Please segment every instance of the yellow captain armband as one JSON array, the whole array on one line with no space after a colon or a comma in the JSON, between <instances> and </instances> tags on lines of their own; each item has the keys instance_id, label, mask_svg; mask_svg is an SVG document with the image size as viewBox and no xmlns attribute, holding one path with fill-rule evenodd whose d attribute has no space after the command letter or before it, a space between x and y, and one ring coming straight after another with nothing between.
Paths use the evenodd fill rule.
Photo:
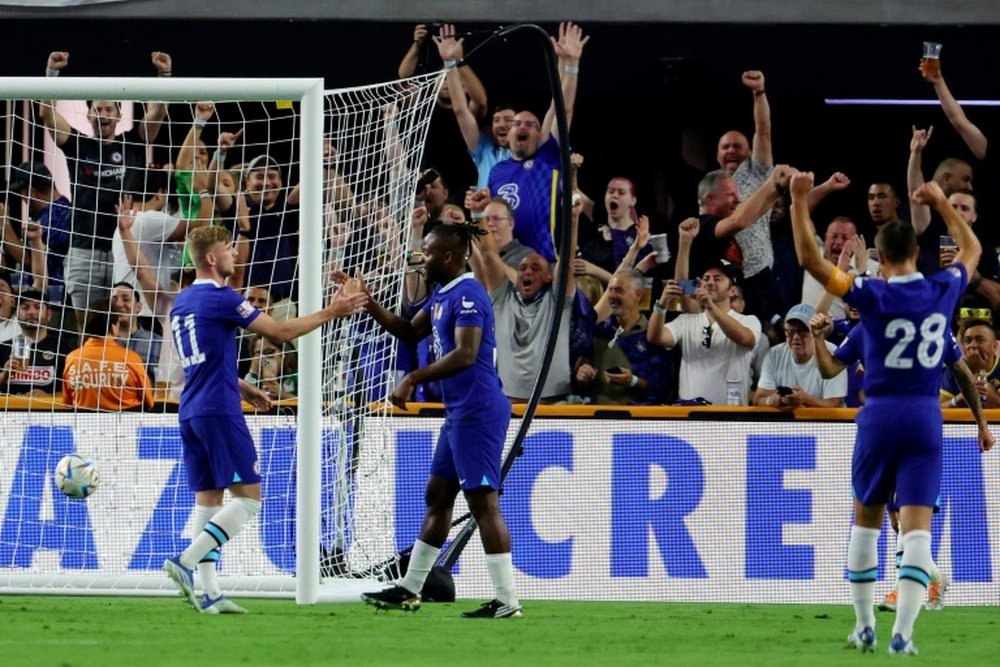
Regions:
<instances>
[{"instance_id":1,"label":"yellow captain armband","mask_svg":"<svg viewBox=\"0 0 1000 667\"><path fill-rule=\"evenodd\" d=\"M842 296L849 291L853 280L853 276L836 266L825 286L826 291L836 296Z\"/></svg>"}]
</instances>

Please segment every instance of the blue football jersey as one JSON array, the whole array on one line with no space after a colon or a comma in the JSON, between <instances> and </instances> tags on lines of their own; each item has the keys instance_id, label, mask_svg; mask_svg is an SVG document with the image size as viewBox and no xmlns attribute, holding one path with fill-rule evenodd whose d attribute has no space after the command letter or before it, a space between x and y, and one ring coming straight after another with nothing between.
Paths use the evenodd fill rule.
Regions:
<instances>
[{"instance_id":1,"label":"blue football jersey","mask_svg":"<svg viewBox=\"0 0 1000 667\"><path fill-rule=\"evenodd\" d=\"M845 338L833 353L834 358L844 365L848 366L863 359L864 349L864 327L856 326L848 332ZM949 332L948 339L948 345L942 359L942 364L947 370L961 358L961 349L953 334Z\"/></svg>"},{"instance_id":2,"label":"blue football jersey","mask_svg":"<svg viewBox=\"0 0 1000 667\"><path fill-rule=\"evenodd\" d=\"M242 415L242 410L238 382L236 337L238 328L245 328L259 316L260 312L243 297L228 286L221 287L212 281L200 279L177 295L170 317L171 332L176 350L185 374L185 384L180 400L179 418L183 420L193 417L213 415Z\"/></svg>"},{"instance_id":3,"label":"blue football jersey","mask_svg":"<svg viewBox=\"0 0 1000 667\"><path fill-rule=\"evenodd\" d=\"M510 405L502 392L500 380L496 368L496 347L494 315L490 299L482 285L475 280L472 273L465 273L444 286L438 286L423 309L430 314L432 325L432 343L435 359L440 359L455 349L455 329L459 327L481 328L482 333L476 361L472 365L449 377L439 380L447 417L452 418L481 413L488 409L496 408L498 403Z\"/></svg>"},{"instance_id":4,"label":"blue football jersey","mask_svg":"<svg viewBox=\"0 0 1000 667\"><path fill-rule=\"evenodd\" d=\"M489 187L492 198L502 197L509 203L514 213L515 222L513 234L522 244L531 248L551 262L555 259L552 224L553 216L553 184L559 172L560 162L560 151L558 142L553 136L541 145L532 157L519 161L512 158L497 163L490 172Z\"/></svg>"},{"instance_id":5,"label":"blue football jersey","mask_svg":"<svg viewBox=\"0 0 1000 667\"><path fill-rule=\"evenodd\" d=\"M963 265L956 264L927 278L920 273L894 278L887 281L857 277L844 298L845 302L859 309L862 314L861 323L855 330L862 328L864 338L862 356L865 373L865 391L868 396L895 396L908 395L937 397L941 386L942 368L954 340L950 330L952 316L967 283L967 274Z\"/></svg>"}]
</instances>

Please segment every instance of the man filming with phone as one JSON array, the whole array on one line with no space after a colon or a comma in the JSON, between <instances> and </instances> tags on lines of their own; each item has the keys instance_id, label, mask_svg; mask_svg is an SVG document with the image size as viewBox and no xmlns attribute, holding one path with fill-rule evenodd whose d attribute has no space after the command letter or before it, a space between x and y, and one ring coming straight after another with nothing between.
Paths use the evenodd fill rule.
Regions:
<instances>
[{"instance_id":1,"label":"man filming with phone","mask_svg":"<svg viewBox=\"0 0 1000 667\"><path fill-rule=\"evenodd\" d=\"M845 369L827 381L821 377L815 358L815 341L809 327L809 321L815 314L815 310L807 304L798 304L790 309L785 317L784 330L786 342L773 347L765 358L762 369L754 404L784 410L793 410L800 407L842 407L847 393L847 374ZM836 347L831 343L822 341L832 353Z\"/></svg>"}]
</instances>

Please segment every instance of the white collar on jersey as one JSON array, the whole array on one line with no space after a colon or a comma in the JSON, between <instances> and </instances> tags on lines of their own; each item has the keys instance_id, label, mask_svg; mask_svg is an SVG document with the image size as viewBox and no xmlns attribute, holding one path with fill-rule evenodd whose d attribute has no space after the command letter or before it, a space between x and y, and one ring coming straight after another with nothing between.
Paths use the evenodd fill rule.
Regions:
<instances>
[{"instance_id":1,"label":"white collar on jersey","mask_svg":"<svg viewBox=\"0 0 1000 667\"><path fill-rule=\"evenodd\" d=\"M439 291L439 293L443 293L448 291L458 284L460 282L464 280L471 279L475 279L474 275L471 271L466 273L462 274L454 279L446 285L442 286Z\"/></svg>"},{"instance_id":2,"label":"white collar on jersey","mask_svg":"<svg viewBox=\"0 0 1000 667\"><path fill-rule=\"evenodd\" d=\"M191 283L192 285L205 284L211 284L220 288L225 286L218 283L212 279L206 278L199 278L201 279L196 279Z\"/></svg>"},{"instance_id":3,"label":"white collar on jersey","mask_svg":"<svg viewBox=\"0 0 1000 667\"><path fill-rule=\"evenodd\" d=\"M906 283L922 279L924 278L923 274L918 271L913 273L900 276L895 276L888 278L887 283Z\"/></svg>"}]
</instances>

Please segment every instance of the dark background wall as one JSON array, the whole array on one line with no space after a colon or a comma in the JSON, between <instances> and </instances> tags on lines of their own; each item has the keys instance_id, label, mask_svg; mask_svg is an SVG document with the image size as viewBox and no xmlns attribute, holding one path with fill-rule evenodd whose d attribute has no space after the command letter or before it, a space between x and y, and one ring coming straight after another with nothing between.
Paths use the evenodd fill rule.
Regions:
<instances>
[{"instance_id":1,"label":"dark background wall","mask_svg":"<svg viewBox=\"0 0 1000 667\"><path fill-rule=\"evenodd\" d=\"M695 172L714 164L714 146L719 134L730 127L752 132L752 99L738 80L743 69L764 69L773 113L775 159L816 171L822 179L833 170L847 171L855 185L833 199L816 215L820 220L842 212L863 220L866 184L876 178L903 186L911 124L937 126L927 161L928 171L942 156L969 156L937 107L836 107L823 104L830 97L934 98L916 71L923 39L943 42L943 70L959 99L999 98L1000 29L993 26L921 26L917 25L584 23L592 38L583 58L572 145L587 158L580 182L592 196L599 196L611 175L628 175L639 185L640 207L664 227L670 214L665 193L672 192L676 204L673 219L693 209ZM314 20L175 20L63 18L4 20L0 54L5 75L41 75L49 50L68 50L73 55L66 76L151 75L148 52L165 49L174 55L175 76L239 77L322 76L331 88L393 79L399 60L411 41L412 23ZM548 102L540 49L533 40L518 35L488 43L468 58L494 99L543 110ZM427 160L442 168L459 194L472 176L448 111L436 118ZM462 23L467 51L485 41L497 23ZM995 108L975 108L968 113L990 133L1000 115ZM688 165L681 160L681 134L694 139ZM681 68L668 71L664 59L686 58ZM436 55L431 55L429 67L438 67ZM554 22L542 26L554 33Z\"/></svg>"}]
</instances>

